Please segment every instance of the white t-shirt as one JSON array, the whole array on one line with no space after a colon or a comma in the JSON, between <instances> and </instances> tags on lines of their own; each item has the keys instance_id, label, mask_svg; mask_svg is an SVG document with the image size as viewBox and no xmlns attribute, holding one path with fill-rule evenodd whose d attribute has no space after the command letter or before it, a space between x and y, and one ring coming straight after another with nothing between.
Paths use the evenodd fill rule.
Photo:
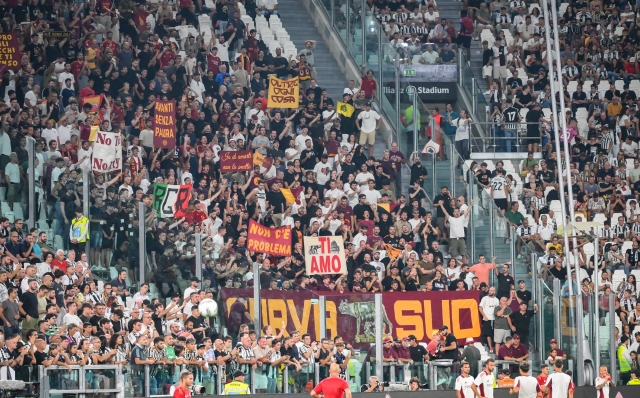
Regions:
<instances>
[{"instance_id":1,"label":"white t-shirt","mask_svg":"<svg viewBox=\"0 0 640 398\"><path fill-rule=\"evenodd\" d=\"M517 376L514 381L514 386L519 388L518 398L535 398L538 392L541 392L540 386L536 378L529 376Z\"/></svg>"},{"instance_id":2,"label":"white t-shirt","mask_svg":"<svg viewBox=\"0 0 640 398\"><path fill-rule=\"evenodd\" d=\"M305 150L306 148L306 141L312 139L311 136L307 135L300 135L295 138L295 144L297 149L301 152Z\"/></svg>"},{"instance_id":3,"label":"white t-shirt","mask_svg":"<svg viewBox=\"0 0 640 398\"><path fill-rule=\"evenodd\" d=\"M41 137L45 139L45 141L49 146L49 142L53 140L54 141L58 141L59 137L59 132L55 129L43 129L41 133ZM65 143L60 140L62 142L59 142L63 144Z\"/></svg>"},{"instance_id":4,"label":"white t-shirt","mask_svg":"<svg viewBox=\"0 0 640 398\"><path fill-rule=\"evenodd\" d=\"M366 189L360 192L365 195L367 200L370 204L377 204L379 199L383 198L382 197L379 191Z\"/></svg>"},{"instance_id":5,"label":"white t-shirt","mask_svg":"<svg viewBox=\"0 0 640 398\"><path fill-rule=\"evenodd\" d=\"M62 85L63 87L67 86L65 84L66 79L71 79L72 88L75 82L75 80L74 76L72 72L63 72L59 74L58 78L58 82L63 84Z\"/></svg>"},{"instance_id":6,"label":"white t-shirt","mask_svg":"<svg viewBox=\"0 0 640 398\"><path fill-rule=\"evenodd\" d=\"M82 322L80 318L76 315L72 315L68 313L63 317L63 321L64 325L76 324L77 326L81 326Z\"/></svg>"},{"instance_id":7,"label":"white t-shirt","mask_svg":"<svg viewBox=\"0 0 640 398\"><path fill-rule=\"evenodd\" d=\"M457 218L453 217L449 217L448 222L449 220L450 232L450 238L464 238L465 236L464 230L465 220L468 217L461 216Z\"/></svg>"},{"instance_id":8,"label":"white t-shirt","mask_svg":"<svg viewBox=\"0 0 640 398\"><path fill-rule=\"evenodd\" d=\"M495 309L499 304L499 300L496 296L492 297L486 296L481 299L480 306L483 310L485 315L489 321L495 320Z\"/></svg>"},{"instance_id":9,"label":"white t-shirt","mask_svg":"<svg viewBox=\"0 0 640 398\"><path fill-rule=\"evenodd\" d=\"M472 376L463 377L462 375L456 378L455 387L455 391L460 391L461 398L473 398L475 394L474 393L471 387L475 380Z\"/></svg>"},{"instance_id":10,"label":"white t-shirt","mask_svg":"<svg viewBox=\"0 0 640 398\"><path fill-rule=\"evenodd\" d=\"M469 130L468 126L470 119L465 119L463 120L459 118L452 121L452 125L456 126L457 128L456 127L455 141L463 140L465 139L469 139Z\"/></svg>"},{"instance_id":11,"label":"white t-shirt","mask_svg":"<svg viewBox=\"0 0 640 398\"><path fill-rule=\"evenodd\" d=\"M507 180L504 177L500 176L495 176L491 181L491 185L493 188L493 198L496 199L506 199L506 194L504 189L508 184Z\"/></svg>"},{"instance_id":12,"label":"white t-shirt","mask_svg":"<svg viewBox=\"0 0 640 398\"><path fill-rule=\"evenodd\" d=\"M488 373L484 371L479 373L474 382L478 389L481 396L487 398L493 398L493 389L494 377L492 373Z\"/></svg>"},{"instance_id":13,"label":"white t-shirt","mask_svg":"<svg viewBox=\"0 0 640 398\"><path fill-rule=\"evenodd\" d=\"M375 131L377 123L381 116L374 110L364 111L358 115L358 119L361 120L361 131L369 133Z\"/></svg>"},{"instance_id":14,"label":"white t-shirt","mask_svg":"<svg viewBox=\"0 0 640 398\"><path fill-rule=\"evenodd\" d=\"M71 125L67 125L67 126L60 125L57 129L57 133L59 140L61 144L65 144L66 142L71 140L71 135L72 130Z\"/></svg>"},{"instance_id":15,"label":"white t-shirt","mask_svg":"<svg viewBox=\"0 0 640 398\"><path fill-rule=\"evenodd\" d=\"M325 184L329 181L331 173L332 167L328 162L326 163L321 162L316 164L313 170L316 175L317 183L321 185Z\"/></svg>"},{"instance_id":16,"label":"white t-shirt","mask_svg":"<svg viewBox=\"0 0 640 398\"><path fill-rule=\"evenodd\" d=\"M573 388L574 384L570 376L564 373L554 373L548 376L545 387L552 387L552 393L551 398L567 398L569 389Z\"/></svg>"}]
</instances>

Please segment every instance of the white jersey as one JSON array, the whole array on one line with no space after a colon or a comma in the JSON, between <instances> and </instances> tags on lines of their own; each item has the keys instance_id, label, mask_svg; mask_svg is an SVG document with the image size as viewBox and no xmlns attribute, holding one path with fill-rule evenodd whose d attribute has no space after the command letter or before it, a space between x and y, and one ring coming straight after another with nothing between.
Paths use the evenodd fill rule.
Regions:
<instances>
[{"instance_id":1,"label":"white jersey","mask_svg":"<svg viewBox=\"0 0 640 398\"><path fill-rule=\"evenodd\" d=\"M574 388L574 384L570 376L564 373L560 372L551 374L547 379L545 386L551 389L551 398L568 398L568 391L572 388Z\"/></svg>"},{"instance_id":2,"label":"white jersey","mask_svg":"<svg viewBox=\"0 0 640 398\"><path fill-rule=\"evenodd\" d=\"M595 385L598 386L604 383L607 383L599 390L597 390L597 398L609 398L609 394L610 384L607 382L611 380L609 376L608 378L597 377L595 381Z\"/></svg>"},{"instance_id":3,"label":"white jersey","mask_svg":"<svg viewBox=\"0 0 640 398\"><path fill-rule=\"evenodd\" d=\"M491 185L493 189L493 198L496 199L506 199L506 195L505 188L508 184L507 180L504 177L500 176L495 176L491 181Z\"/></svg>"},{"instance_id":4,"label":"white jersey","mask_svg":"<svg viewBox=\"0 0 640 398\"><path fill-rule=\"evenodd\" d=\"M493 398L493 387L495 379L492 373L488 373L484 371L479 373L474 382L478 389L481 396L487 398Z\"/></svg>"},{"instance_id":5,"label":"white jersey","mask_svg":"<svg viewBox=\"0 0 640 398\"><path fill-rule=\"evenodd\" d=\"M471 387L475 380L472 376L465 377L461 375L456 378L455 386L455 390L460 392L460 398L474 398L474 393Z\"/></svg>"},{"instance_id":6,"label":"white jersey","mask_svg":"<svg viewBox=\"0 0 640 398\"><path fill-rule=\"evenodd\" d=\"M496 296L492 297L486 296L481 299L480 306L482 308L487 320L491 321L495 321L495 308L499 306L499 300Z\"/></svg>"},{"instance_id":7,"label":"white jersey","mask_svg":"<svg viewBox=\"0 0 640 398\"><path fill-rule=\"evenodd\" d=\"M518 397L521 398L535 398L539 392L541 392L540 386L536 378L529 376L517 376L514 381L514 386L519 388Z\"/></svg>"}]
</instances>

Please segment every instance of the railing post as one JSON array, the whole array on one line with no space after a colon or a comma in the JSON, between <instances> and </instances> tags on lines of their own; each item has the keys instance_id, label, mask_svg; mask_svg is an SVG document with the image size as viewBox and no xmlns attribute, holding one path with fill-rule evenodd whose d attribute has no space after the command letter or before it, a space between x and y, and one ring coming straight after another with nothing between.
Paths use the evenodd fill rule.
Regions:
<instances>
[{"instance_id":1,"label":"railing post","mask_svg":"<svg viewBox=\"0 0 640 398\"><path fill-rule=\"evenodd\" d=\"M26 141L27 145L26 147L28 154L28 210L28 226L31 230L31 228L35 228L36 222L36 208L37 204L35 198L35 139L29 136L26 136Z\"/></svg>"},{"instance_id":2,"label":"railing post","mask_svg":"<svg viewBox=\"0 0 640 398\"><path fill-rule=\"evenodd\" d=\"M145 223L146 213L145 205L142 201L139 204L139 232L138 230L139 260L140 264L139 271L139 285L145 281L145 269L146 247L145 243L146 241L146 221Z\"/></svg>"},{"instance_id":3,"label":"railing post","mask_svg":"<svg viewBox=\"0 0 640 398\"><path fill-rule=\"evenodd\" d=\"M543 326L543 307L545 302L543 299L544 293L541 280L537 277L537 257L535 253L531 253L530 261L532 282L532 297L537 298L539 310L535 315L538 324L535 330L537 337L538 350L542 351L545 346L543 332L542 334ZM544 352L541 352L541 357L544 358Z\"/></svg>"},{"instance_id":4,"label":"railing post","mask_svg":"<svg viewBox=\"0 0 640 398\"><path fill-rule=\"evenodd\" d=\"M250 389L252 394L255 394L256 392L256 388L255 390L256 385L255 380L255 369L251 368L250 371Z\"/></svg>"},{"instance_id":5,"label":"railing post","mask_svg":"<svg viewBox=\"0 0 640 398\"><path fill-rule=\"evenodd\" d=\"M150 376L149 367L148 365L144 365L144 386L145 397L149 397L151 395L150 392Z\"/></svg>"},{"instance_id":6,"label":"railing post","mask_svg":"<svg viewBox=\"0 0 640 398\"><path fill-rule=\"evenodd\" d=\"M319 302L320 324L320 334L319 339L325 338L327 337L326 330L326 296L319 296Z\"/></svg>"},{"instance_id":7,"label":"railing post","mask_svg":"<svg viewBox=\"0 0 640 398\"><path fill-rule=\"evenodd\" d=\"M314 373L315 385L316 385L320 382L319 377L319 368L320 364L317 362L315 363L314 364Z\"/></svg>"},{"instance_id":8,"label":"railing post","mask_svg":"<svg viewBox=\"0 0 640 398\"><path fill-rule=\"evenodd\" d=\"M401 102L400 97L401 93L400 76L400 67L399 69L400 62L397 50L393 47L388 50L393 51L395 70L394 68L395 88L395 105L394 109L395 109L397 113L397 117L395 119L396 133L398 137L398 140L400 140L401 129L400 116L401 109L400 104ZM380 28L381 33L383 28Z\"/></svg>"},{"instance_id":9,"label":"railing post","mask_svg":"<svg viewBox=\"0 0 640 398\"><path fill-rule=\"evenodd\" d=\"M463 84L463 57L463 52L461 47L457 47L458 57L457 56L458 63L458 72L459 70L458 77L458 83L461 87Z\"/></svg>"},{"instance_id":10,"label":"railing post","mask_svg":"<svg viewBox=\"0 0 640 398\"><path fill-rule=\"evenodd\" d=\"M475 116L476 115L477 109L477 102L476 97L478 94L476 91L476 81L475 77L472 77L472 100L471 98L472 106L472 112Z\"/></svg>"},{"instance_id":11,"label":"railing post","mask_svg":"<svg viewBox=\"0 0 640 398\"><path fill-rule=\"evenodd\" d=\"M91 180L89 171L83 170L83 213L88 219L90 216L90 186ZM90 255L90 239L87 239L85 243L85 253L87 253L87 258L91 258ZM91 233L91 223L88 223L88 227L87 238L89 238ZM75 253L79 257L81 253Z\"/></svg>"},{"instance_id":12,"label":"railing post","mask_svg":"<svg viewBox=\"0 0 640 398\"><path fill-rule=\"evenodd\" d=\"M256 262L253 265L254 284L253 289L253 295L254 329L258 337L260 336L261 332L262 323L261 322L261 294L260 277L259 279L260 271L260 264Z\"/></svg>"},{"instance_id":13,"label":"railing post","mask_svg":"<svg viewBox=\"0 0 640 398\"><path fill-rule=\"evenodd\" d=\"M413 95L413 119L412 123L413 133L413 151L418 151L419 135L419 129L418 120L420 116L418 106L418 96L417 89L413 86L410 87L414 87L412 91ZM432 130L432 135L435 134Z\"/></svg>"},{"instance_id":14,"label":"railing post","mask_svg":"<svg viewBox=\"0 0 640 398\"><path fill-rule=\"evenodd\" d=\"M353 0L346 0L346 16L345 14L346 23L345 42L346 50L347 54L350 54L350 43L352 38L351 29L350 17L351 17L353 11L351 9L351 1Z\"/></svg>"},{"instance_id":15,"label":"railing post","mask_svg":"<svg viewBox=\"0 0 640 398\"><path fill-rule=\"evenodd\" d=\"M450 168L449 179L449 183L451 191L452 197L454 198L456 197L455 180L455 176L456 162L458 161L457 157L458 157L456 152L452 150L451 152L451 156L449 158ZM432 129L432 134L436 134L434 129L433 131Z\"/></svg>"},{"instance_id":16,"label":"railing post","mask_svg":"<svg viewBox=\"0 0 640 398\"><path fill-rule=\"evenodd\" d=\"M510 259L513 269L513 276L515 281L517 281L518 280L516 276L516 267L515 262L516 258L515 249L515 241L517 238L517 234L515 229L511 224L507 224L509 236L510 236L514 239L513 240L509 242L510 255Z\"/></svg>"},{"instance_id":17,"label":"railing post","mask_svg":"<svg viewBox=\"0 0 640 398\"><path fill-rule=\"evenodd\" d=\"M584 324L584 314L582 296L577 294L575 297L570 297L571 300L575 302L575 313L576 329L577 351L576 349L577 357L577 366L576 370L577 376L576 380L579 387L585 385L584 362L584 345L585 341ZM568 282L572 284L572 281Z\"/></svg>"},{"instance_id":18,"label":"railing post","mask_svg":"<svg viewBox=\"0 0 640 398\"><path fill-rule=\"evenodd\" d=\"M378 34L377 41L378 39L378 69L379 79L378 77L379 84L377 85L378 93L378 97L379 105L382 112L383 110L383 96L385 95L384 90L384 86L383 65L385 57L384 56L383 31L383 27L379 25L377 30ZM395 118L399 121L399 116ZM393 108L397 111L398 112L397 108ZM398 132L396 129L396 135Z\"/></svg>"},{"instance_id":19,"label":"railing post","mask_svg":"<svg viewBox=\"0 0 640 398\"><path fill-rule=\"evenodd\" d=\"M376 358L375 362L376 374L379 378L382 378L383 372L383 336L382 308L383 310L382 295L380 294L374 294L375 312L375 333L376 337L375 346L375 352Z\"/></svg>"},{"instance_id":20,"label":"railing post","mask_svg":"<svg viewBox=\"0 0 640 398\"><path fill-rule=\"evenodd\" d=\"M600 367L600 357L601 353L600 340L599 306L600 306L598 285L599 281L597 276L598 264L599 238L598 240L597 236L593 241L594 245L594 273L596 277L592 278L594 285L594 296L595 300L594 307L594 312L595 318L590 322L595 325L594 330L594 336L595 344L594 351L595 371L597 372Z\"/></svg>"},{"instance_id":21,"label":"railing post","mask_svg":"<svg viewBox=\"0 0 640 398\"><path fill-rule=\"evenodd\" d=\"M432 160L431 164L432 166L431 174L432 194L433 196L432 201L433 199L437 195L436 184L436 161L437 155L438 154L435 153L431 154Z\"/></svg>"},{"instance_id":22,"label":"railing post","mask_svg":"<svg viewBox=\"0 0 640 398\"><path fill-rule=\"evenodd\" d=\"M553 308L558 311L557 316L554 317L555 329L554 327L555 335L553 336L558 342L558 346L562 348L562 326L561 303L561 287L560 280L554 277L553 284Z\"/></svg>"},{"instance_id":23,"label":"railing post","mask_svg":"<svg viewBox=\"0 0 640 398\"><path fill-rule=\"evenodd\" d=\"M223 394L222 379L223 372L225 371L225 367L222 365L217 365L218 370L216 376L216 394L221 395Z\"/></svg>"},{"instance_id":24,"label":"railing post","mask_svg":"<svg viewBox=\"0 0 640 398\"><path fill-rule=\"evenodd\" d=\"M366 0L361 0L361 15L362 37L362 64L367 66L367 62L368 56L367 58L366 39L366 20L367 12L366 14L367 6Z\"/></svg>"},{"instance_id":25,"label":"railing post","mask_svg":"<svg viewBox=\"0 0 640 398\"><path fill-rule=\"evenodd\" d=\"M286 366L284 367L283 376L283 392L284 394L288 394L289 393L289 389L288 380L289 379L288 374L288 366Z\"/></svg>"},{"instance_id":26,"label":"railing post","mask_svg":"<svg viewBox=\"0 0 640 398\"><path fill-rule=\"evenodd\" d=\"M203 268L202 255L202 241L203 235L199 234L195 234L195 276L202 281Z\"/></svg>"},{"instance_id":27,"label":"railing post","mask_svg":"<svg viewBox=\"0 0 640 398\"><path fill-rule=\"evenodd\" d=\"M617 316L615 312L615 297L612 292L609 296L609 306L608 310L609 324L609 334L610 338L609 343L610 363L610 373L613 383L617 384L618 380L618 376L617 351L617 342L615 338L615 320Z\"/></svg>"},{"instance_id":28,"label":"railing post","mask_svg":"<svg viewBox=\"0 0 640 398\"><path fill-rule=\"evenodd\" d=\"M490 246L490 253L494 253L495 251L494 238L495 240L495 227L494 229L495 219L496 213L494 200L490 197L489 198L488 202L489 214L489 224L490 242L489 240Z\"/></svg>"},{"instance_id":29,"label":"railing post","mask_svg":"<svg viewBox=\"0 0 640 398\"><path fill-rule=\"evenodd\" d=\"M330 18L332 27L336 25L334 23L335 17L335 0L330 0Z\"/></svg>"}]
</instances>

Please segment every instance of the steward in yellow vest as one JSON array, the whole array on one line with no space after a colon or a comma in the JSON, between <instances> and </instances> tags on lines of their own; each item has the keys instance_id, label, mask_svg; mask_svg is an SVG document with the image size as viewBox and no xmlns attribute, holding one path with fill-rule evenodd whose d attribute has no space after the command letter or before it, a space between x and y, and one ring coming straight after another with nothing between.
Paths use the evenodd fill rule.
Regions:
<instances>
[{"instance_id":1,"label":"steward in yellow vest","mask_svg":"<svg viewBox=\"0 0 640 398\"><path fill-rule=\"evenodd\" d=\"M75 250L78 255L80 254L80 251L84 251L84 246L86 242L89 238L89 219L83 215L83 211L82 208L77 208L75 212L76 216L75 218L71 220L70 232L71 248Z\"/></svg>"},{"instance_id":2,"label":"steward in yellow vest","mask_svg":"<svg viewBox=\"0 0 640 398\"><path fill-rule=\"evenodd\" d=\"M242 395L251 394L250 389L248 384L244 383L245 375L243 372L238 370L233 374L235 380L225 385L223 395Z\"/></svg>"}]
</instances>

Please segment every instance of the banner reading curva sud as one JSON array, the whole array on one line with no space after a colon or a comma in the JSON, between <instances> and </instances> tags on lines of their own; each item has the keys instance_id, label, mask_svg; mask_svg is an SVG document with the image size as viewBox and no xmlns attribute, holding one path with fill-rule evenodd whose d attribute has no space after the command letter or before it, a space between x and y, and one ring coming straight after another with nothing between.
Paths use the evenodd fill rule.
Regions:
<instances>
[{"instance_id":1,"label":"banner reading curva sud","mask_svg":"<svg viewBox=\"0 0 640 398\"><path fill-rule=\"evenodd\" d=\"M479 338L481 333L481 320L478 309L479 301L479 292L472 291L456 292L414 292L409 296L405 293L383 293L383 335L401 338L410 335L415 335L419 342L428 342L433 332L446 324L461 344L467 338ZM297 329L301 334L310 333L313 342L320 336L320 310L317 301L320 295L309 290L285 291L261 289L261 327L271 325L277 335L284 324L285 336ZM349 342L354 343L356 348L363 348L362 344L375 343L375 315L374 294L342 294L335 292L323 292L327 298L326 307L326 316L327 337L332 338L338 334ZM225 315L228 321L230 307L239 296L247 297L247 307L252 315L254 310L252 289L241 289L221 288L221 296Z\"/></svg>"}]
</instances>

